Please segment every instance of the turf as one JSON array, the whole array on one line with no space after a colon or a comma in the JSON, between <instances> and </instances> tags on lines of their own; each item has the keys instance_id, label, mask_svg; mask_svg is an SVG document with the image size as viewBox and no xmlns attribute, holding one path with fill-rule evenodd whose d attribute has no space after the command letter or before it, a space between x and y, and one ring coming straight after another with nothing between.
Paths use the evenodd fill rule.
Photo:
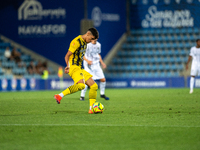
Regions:
<instances>
[{"instance_id":1,"label":"turf","mask_svg":"<svg viewBox=\"0 0 200 150\"><path fill-rule=\"evenodd\" d=\"M100 98L98 90L97 101L101 102L105 107L104 114L88 114L89 103L87 95L85 101L79 101L80 92L64 97L59 105L53 100L53 95L62 91L45 91L23 92L0 92L0 150L44 150L48 149L67 150L87 149L122 150L148 150L195 150L200 149L200 89L195 89L193 94L189 94L189 89L184 88L182 89L106 89L106 95L110 97L109 101Z\"/></svg>"}]
</instances>

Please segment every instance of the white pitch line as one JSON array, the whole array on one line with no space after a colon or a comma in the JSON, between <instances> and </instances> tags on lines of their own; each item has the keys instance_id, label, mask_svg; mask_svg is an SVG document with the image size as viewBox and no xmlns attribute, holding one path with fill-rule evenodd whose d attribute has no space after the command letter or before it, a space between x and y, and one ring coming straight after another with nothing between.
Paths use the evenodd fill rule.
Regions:
<instances>
[{"instance_id":1,"label":"white pitch line","mask_svg":"<svg viewBox=\"0 0 200 150\"><path fill-rule=\"evenodd\" d=\"M134 125L118 124L95 124L97 125L93 124L0 124L0 126L104 126L119 127L177 127L181 128L179 127L184 128L200 128L200 126L187 126L171 125L172 126L168 125L170 126L164 125Z\"/></svg>"}]
</instances>

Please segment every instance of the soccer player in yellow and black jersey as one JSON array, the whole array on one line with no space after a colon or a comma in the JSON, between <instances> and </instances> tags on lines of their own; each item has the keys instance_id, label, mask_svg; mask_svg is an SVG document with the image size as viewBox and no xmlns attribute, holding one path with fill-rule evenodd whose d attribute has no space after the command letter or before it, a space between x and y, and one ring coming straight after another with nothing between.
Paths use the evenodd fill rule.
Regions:
<instances>
[{"instance_id":1,"label":"soccer player in yellow and black jersey","mask_svg":"<svg viewBox=\"0 0 200 150\"><path fill-rule=\"evenodd\" d=\"M94 80L92 79L92 75L83 69L82 65L83 57L85 53L87 47L87 43L90 43L91 41L92 40L97 39L99 38L99 34L97 30L94 28L90 28L84 35L80 35L75 38L71 41L70 46L67 53L65 57L65 61L67 66L65 67L65 71L66 75L68 73L72 78L74 82L74 85L70 86L65 90L59 94L54 95L54 97L59 105L61 100L64 96L83 90L85 88L85 84L89 86L90 88L89 94L90 108L88 113L92 114L93 113L91 109L92 109L92 105L95 103L96 99L98 86Z\"/></svg>"}]
</instances>

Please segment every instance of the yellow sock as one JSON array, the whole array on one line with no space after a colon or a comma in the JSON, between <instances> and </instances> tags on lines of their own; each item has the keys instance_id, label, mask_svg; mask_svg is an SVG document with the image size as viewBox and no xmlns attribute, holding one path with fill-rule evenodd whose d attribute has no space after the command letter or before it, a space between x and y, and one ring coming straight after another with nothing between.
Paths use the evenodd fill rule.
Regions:
<instances>
[{"instance_id":1,"label":"yellow sock","mask_svg":"<svg viewBox=\"0 0 200 150\"><path fill-rule=\"evenodd\" d=\"M71 94L84 89L85 88L85 84L83 83L80 83L72 85L62 92L64 96Z\"/></svg>"},{"instance_id":2,"label":"yellow sock","mask_svg":"<svg viewBox=\"0 0 200 150\"><path fill-rule=\"evenodd\" d=\"M90 103L90 108L91 110L93 105L96 101L96 99L89 99Z\"/></svg>"},{"instance_id":3,"label":"yellow sock","mask_svg":"<svg viewBox=\"0 0 200 150\"><path fill-rule=\"evenodd\" d=\"M90 104L90 108L91 110L92 106L96 101L97 93L98 85L96 83L94 84L91 86L90 85L89 98Z\"/></svg>"}]
</instances>

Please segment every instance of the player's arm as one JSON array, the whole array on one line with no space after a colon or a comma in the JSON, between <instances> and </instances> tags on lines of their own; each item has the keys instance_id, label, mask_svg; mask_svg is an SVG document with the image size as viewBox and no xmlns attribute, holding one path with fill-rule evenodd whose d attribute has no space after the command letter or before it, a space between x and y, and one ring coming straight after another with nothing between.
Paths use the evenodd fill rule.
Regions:
<instances>
[{"instance_id":1,"label":"player's arm","mask_svg":"<svg viewBox=\"0 0 200 150\"><path fill-rule=\"evenodd\" d=\"M78 48L79 47L80 47L79 41L78 43L77 40L72 40L72 43L71 41L70 46L66 55L65 56L65 61L67 66L65 68L65 72L66 74L69 73L70 66L69 63L69 58Z\"/></svg>"},{"instance_id":2,"label":"player's arm","mask_svg":"<svg viewBox=\"0 0 200 150\"><path fill-rule=\"evenodd\" d=\"M104 70L106 67L107 67L105 63L104 63L100 54L99 53L100 60L99 60Z\"/></svg>"},{"instance_id":3,"label":"player's arm","mask_svg":"<svg viewBox=\"0 0 200 150\"><path fill-rule=\"evenodd\" d=\"M186 64L186 71L188 68L188 66L192 58L193 57L189 55L188 60Z\"/></svg>"},{"instance_id":4,"label":"player's arm","mask_svg":"<svg viewBox=\"0 0 200 150\"><path fill-rule=\"evenodd\" d=\"M88 60L85 56L83 56L83 60L84 60L90 65L92 65L92 61Z\"/></svg>"},{"instance_id":5,"label":"player's arm","mask_svg":"<svg viewBox=\"0 0 200 150\"><path fill-rule=\"evenodd\" d=\"M69 73L69 67L70 69L69 64L69 58L73 53L70 51L69 50L65 56L65 60L66 64L65 71L66 74Z\"/></svg>"}]
</instances>

